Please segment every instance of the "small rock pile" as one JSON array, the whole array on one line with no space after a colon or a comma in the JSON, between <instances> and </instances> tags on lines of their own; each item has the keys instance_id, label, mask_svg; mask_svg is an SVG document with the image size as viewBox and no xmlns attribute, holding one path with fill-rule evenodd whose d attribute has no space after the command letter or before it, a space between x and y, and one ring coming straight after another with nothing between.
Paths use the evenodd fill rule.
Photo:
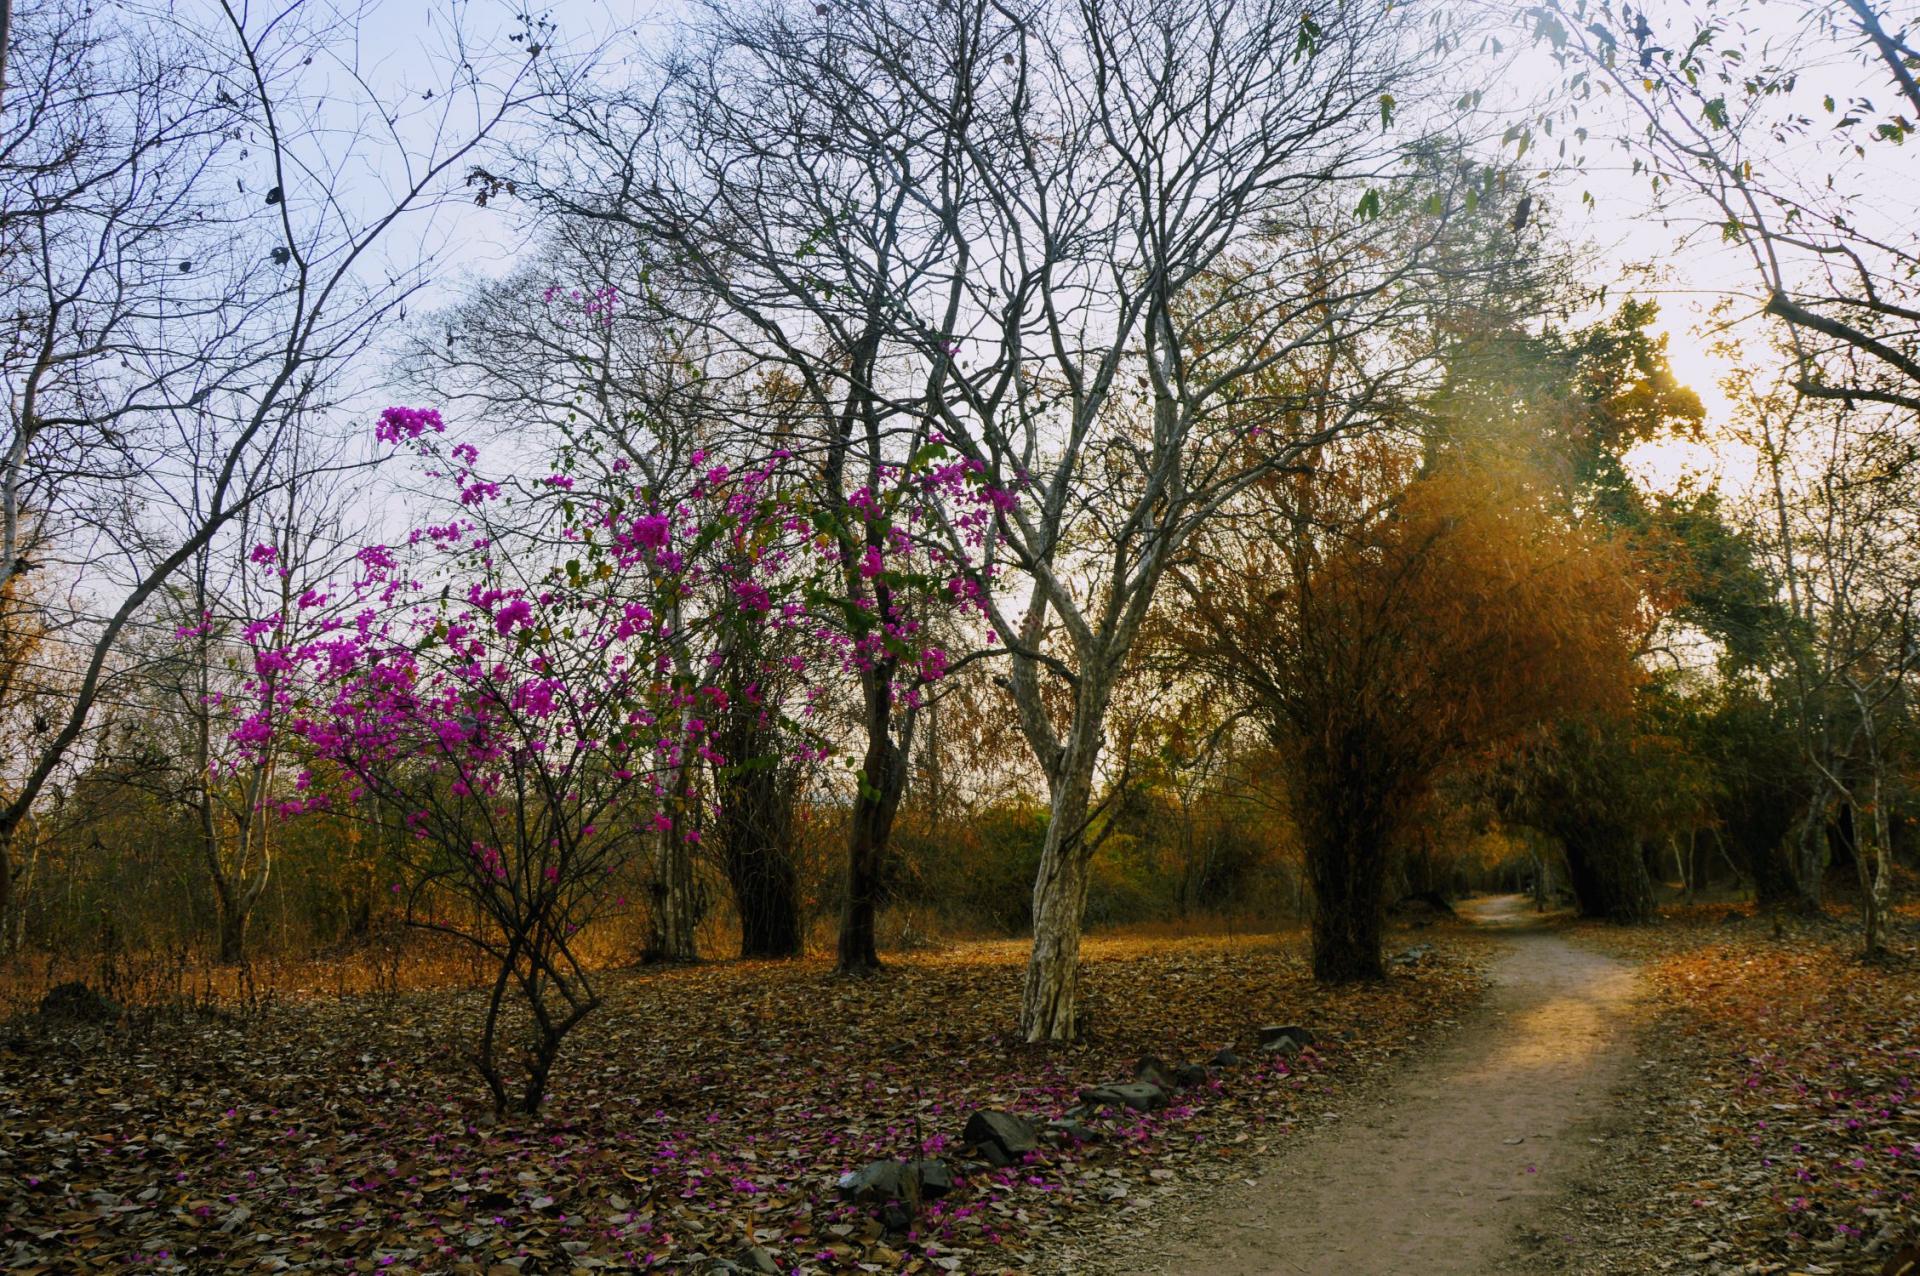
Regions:
<instances>
[{"instance_id":1,"label":"small rock pile","mask_svg":"<svg viewBox=\"0 0 1920 1276\"><path fill-rule=\"evenodd\" d=\"M959 1157L997 1169L1015 1165L1039 1148L1042 1138L1057 1143L1090 1143L1102 1140L1102 1133L1085 1122L1106 1109L1148 1113L1167 1107L1176 1091L1207 1085L1245 1062L1231 1047L1223 1047L1204 1063L1169 1063L1149 1053L1135 1064L1132 1080L1091 1086L1078 1091L1079 1103L1060 1117L1041 1123L1014 1112L978 1109L969 1116L961 1135ZM835 1187L844 1199L872 1208L889 1232L905 1232L924 1202L945 1196L955 1185L955 1174L944 1159L880 1159L841 1176ZM1301 1025L1272 1025L1257 1030L1257 1052L1291 1060L1316 1043L1315 1033ZM756 1271L765 1269L733 1263L708 1269L712 1271Z\"/></svg>"},{"instance_id":2,"label":"small rock pile","mask_svg":"<svg viewBox=\"0 0 1920 1276\"><path fill-rule=\"evenodd\" d=\"M49 990L40 1002L39 1013L43 1018L71 1023L110 1023L119 1019L124 1012L119 1005L84 983L75 981L59 984Z\"/></svg>"}]
</instances>

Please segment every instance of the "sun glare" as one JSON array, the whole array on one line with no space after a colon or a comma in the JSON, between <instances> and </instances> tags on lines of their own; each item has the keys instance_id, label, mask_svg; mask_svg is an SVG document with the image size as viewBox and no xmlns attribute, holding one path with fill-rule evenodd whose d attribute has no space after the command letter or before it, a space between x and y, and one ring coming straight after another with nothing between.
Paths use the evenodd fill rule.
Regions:
<instances>
[{"instance_id":1,"label":"sun glare","mask_svg":"<svg viewBox=\"0 0 1920 1276\"><path fill-rule=\"evenodd\" d=\"M1749 446L1727 435L1735 413L1735 403L1721 383L1732 371L1727 362L1707 349L1694 331L1683 327L1664 328L1669 362L1676 377L1699 395L1706 412L1702 438L1669 437L1635 445L1623 458L1632 476L1649 489L1664 494L1713 488L1729 493L1743 491L1756 471L1757 457Z\"/></svg>"}]
</instances>

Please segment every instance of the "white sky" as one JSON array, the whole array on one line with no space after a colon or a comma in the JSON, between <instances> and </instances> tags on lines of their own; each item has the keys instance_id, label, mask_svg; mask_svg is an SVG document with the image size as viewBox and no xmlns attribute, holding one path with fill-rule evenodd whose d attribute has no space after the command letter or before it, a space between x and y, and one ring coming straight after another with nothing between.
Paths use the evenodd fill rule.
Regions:
<instances>
[{"instance_id":1,"label":"white sky","mask_svg":"<svg viewBox=\"0 0 1920 1276\"><path fill-rule=\"evenodd\" d=\"M1644 445L1630 459L1640 473L1659 486L1671 486L1688 476L1740 489L1753 472L1752 458L1736 445L1711 433L1730 417L1730 405L1718 382L1730 369L1707 351L1708 309L1729 291L1751 293L1755 283L1743 260L1711 235L1682 236L1691 227L1679 219L1665 226L1655 214L1647 177L1628 173L1626 156L1597 144L1604 125L1591 118L1596 136L1585 172L1566 172L1553 179L1563 235L1595 246L1610 287L1608 307L1630 293L1659 300L1673 364L1680 378L1701 395L1708 409L1709 439L1705 444L1680 441ZM561 44L572 49L601 48L613 59L659 44L686 7L680 0L559 0L532 12L553 20ZM360 33L377 82L403 83L421 58L443 57L447 46L443 0L380 0L369 7ZM445 236L442 281L435 300L452 299L463 276L498 274L509 267L520 237L512 204L484 210L461 204L435 215L435 236ZM1720 14L1746 30L1753 46L1778 48L1794 39L1806 7L1798 0L1651 0L1647 7L1657 29L1671 23L1688 26L1706 13ZM1511 100L1552 93L1559 76L1545 56L1521 49L1511 68L1519 74L1501 90ZM459 9L470 30L488 42L503 42L522 6L498 0L477 4L467 0ZM1858 64L1811 67L1802 96L1857 91ZM1889 218L1912 220L1914 183L1920 175L1910 163L1904 171L1873 178L1889 196ZM1527 7L1516 0L1510 6L1518 23ZM1581 191L1594 193L1595 207L1583 206Z\"/></svg>"}]
</instances>

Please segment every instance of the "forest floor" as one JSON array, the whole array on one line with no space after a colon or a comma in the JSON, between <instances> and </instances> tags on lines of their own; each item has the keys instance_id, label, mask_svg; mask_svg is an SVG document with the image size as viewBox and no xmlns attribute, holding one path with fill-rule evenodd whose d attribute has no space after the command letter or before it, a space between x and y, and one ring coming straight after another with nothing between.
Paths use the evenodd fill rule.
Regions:
<instances>
[{"instance_id":1,"label":"forest floor","mask_svg":"<svg viewBox=\"0 0 1920 1276\"><path fill-rule=\"evenodd\" d=\"M1523 897L1498 897L1463 905L1474 921L1502 935L1487 999L1434 1049L1406 1062L1392 1083L1347 1118L1326 1126L1217 1196L1138 1241L1127 1271L1222 1276L1380 1276L1490 1273L1511 1269L1514 1235L1591 1156L1608 1119L1612 1097L1632 1074L1633 1007L1640 990L1633 963L1569 941L1563 929L1537 919Z\"/></svg>"},{"instance_id":2,"label":"forest floor","mask_svg":"<svg viewBox=\"0 0 1920 1276\"><path fill-rule=\"evenodd\" d=\"M1920 962L1920 918L1895 918L1892 960L1868 965L1860 959L1857 919L1841 910L1811 922L1754 917L1747 907L1669 908L1657 926L1625 929L1583 924L1571 932L1582 945L1639 963L1647 989L1632 1079L1605 1133L1606 1143L1521 1235L1534 1271L1590 1273L1789 1274L1920 1273Z\"/></svg>"},{"instance_id":3,"label":"forest floor","mask_svg":"<svg viewBox=\"0 0 1920 1276\"><path fill-rule=\"evenodd\" d=\"M1023 943L973 943L899 957L876 979L837 981L823 961L718 964L606 974L603 1005L569 1042L539 1119L493 1121L466 1059L481 1001L472 989L255 999L244 1011L193 1004L100 1025L57 1024L26 1015L0 1027L0 1269L23 1273L293 1271L549 1273L602 1270L698 1270L707 1257L770 1259L782 1272L1027 1272L1067 1263L1079 1271L1121 1271L1133 1252L1125 1237L1163 1209L1187 1206L1368 1099L1396 1069L1474 1011L1493 946L1478 930L1444 922L1395 934L1393 978L1377 986L1327 991L1310 980L1303 934L1090 938L1083 981L1089 1039L1066 1049L1032 1049L1009 1035L1025 956ZM1090 1139L1045 1140L1019 1164L996 1170L956 1149L967 1114L980 1107L1057 1118L1087 1085L1132 1080L1138 1057L1200 1061L1227 1044L1247 1058L1152 1114L1106 1112L1085 1122ZM840 1200L836 1179L872 1159L922 1154L947 1159L957 1183L904 1230L887 1230L871 1208ZM1290 1059L1254 1050L1259 1027L1273 1022L1311 1025L1318 1044Z\"/></svg>"},{"instance_id":4,"label":"forest floor","mask_svg":"<svg viewBox=\"0 0 1920 1276\"><path fill-rule=\"evenodd\" d=\"M21 1016L0 1027L0 1269L30 1273L284 1271L551 1273L604 1270L703 1270L756 1244L781 1272L1149 1273L1700 1273L1704 1276L1873 1273L1920 1234L1920 963L1861 964L1856 929L1839 920L1775 925L1726 906L1670 910L1659 925L1628 930L1536 920L1513 899L1470 903L1477 925L1439 923L1395 932L1393 977L1380 986L1327 991L1310 981L1303 935L1125 935L1090 938L1084 981L1090 1037L1069 1049L1030 1049L1007 1033L1026 951L1021 943L964 943L896 958L880 978L842 982L819 960L607 973L602 1007L567 1047L549 1108L536 1120L494 1121L464 1060L480 999L467 989L251 999L242 1010L192 1002L90 1027ZM1248 1059L1151 1114L1107 1113L1003 1169L971 1159L956 1146L967 1115L978 1107L1057 1118L1088 1084L1131 1080L1139 1056L1197 1061L1230 1044ZM835 1192L839 1175L881 1157L944 1158L956 1186L899 1230ZM1319 1041L1291 1060L1253 1048L1264 1023L1305 1023ZM1893 937L1911 952L1920 921L1906 916Z\"/></svg>"}]
</instances>

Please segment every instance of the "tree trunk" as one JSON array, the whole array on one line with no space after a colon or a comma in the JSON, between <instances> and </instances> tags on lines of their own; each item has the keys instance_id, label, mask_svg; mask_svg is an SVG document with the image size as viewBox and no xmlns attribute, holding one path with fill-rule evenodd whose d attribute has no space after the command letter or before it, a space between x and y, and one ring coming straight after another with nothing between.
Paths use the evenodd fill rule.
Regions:
<instances>
[{"instance_id":1,"label":"tree trunk","mask_svg":"<svg viewBox=\"0 0 1920 1276\"><path fill-rule=\"evenodd\" d=\"M1650 920L1655 914L1655 897L1641 848L1632 837L1617 830L1594 830L1591 836L1574 838L1566 843L1569 876L1581 916L1625 923L1636 923Z\"/></svg>"},{"instance_id":2,"label":"tree trunk","mask_svg":"<svg viewBox=\"0 0 1920 1276\"><path fill-rule=\"evenodd\" d=\"M794 775L777 762L782 745L767 716L735 678L727 688L730 700L717 737L726 762L715 766L716 830L721 861L732 891L741 930L742 958L786 958L800 955L803 947L798 877L794 854Z\"/></svg>"},{"instance_id":3,"label":"tree trunk","mask_svg":"<svg viewBox=\"0 0 1920 1276\"><path fill-rule=\"evenodd\" d=\"M1336 765L1308 766L1320 776L1320 782L1301 786L1302 832L1306 843L1307 867L1314 893L1312 932L1313 969L1316 980L1333 984L1384 979L1381 945L1384 927L1385 883L1391 840L1377 816L1393 806L1392 800L1364 781L1367 760L1356 756L1339 759Z\"/></svg>"},{"instance_id":4,"label":"tree trunk","mask_svg":"<svg viewBox=\"0 0 1920 1276\"><path fill-rule=\"evenodd\" d=\"M1856 848L1856 873L1860 889L1863 932L1863 951L1867 957L1876 957L1884 953L1884 916L1887 899L1885 888L1885 870L1883 865L1876 871L1869 867L1868 856ZM1875 858L1884 861L1884 851Z\"/></svg>"},{"instance_id":5,"label":"tree trunk","mask_svg":"<svg viewBox=\"0 0 1920 1276\"><path fill-rule=\"evenodd\" d=\"M754 959L796 957L803 951L799 885L794 850L794 815L797 775L779 760L786 751L775 716L768 711L751 681L751 673L767 657L758 633L732 653L721 677L727 696L714 737L723 761L714 761L715 830L720 861L731 888L740 927L740 956Z\"/></svg>"},{"instance_id":6,"label":"tree trunk","mask_svg":"<svg viewBox=\"0 0 1920 1276\"><path fill-rule=\"evenodd\" d=\"M792 852L790 804L780 788L783 777L772 767L738 773L722 785L718 817L723 857L741 926L741 956L745 958L782 958L798 956L802 949L798 880Z\"/></svg>"},{"instance_id":7,"label":"tree trunk","mask_svg":"<svg viewBox=\"0 0 1920 1276\"><path fill-rule=\"evenodd\" d=\"M1823 909L1823 884L1827 863L1828 847L1824 831L1826 804L1825 794L1821 793L1811 799L1796 826L1791 843L1794 892L1793 906L1806 915L1819 914Z\"/></svg>"},{"instance_id":8,"label":"tree trunk","mask_svg":"<svg viewBox=\"0 0 1920 1276\"><path fill-rule=\"evenodd\" d=\"M650 962L691 962L697 959L695 936L698 911L691 852L683 834L677 826L660 834L652 876L648 889L651 903L649 940L644 956Z\"/></svg>"},{"instance_id":9,"label":"tree trunk","mask_svg":"<svg viewBox=\"0 0 1920 1276\"><path fill-rule=\"evenodd\" d=\"M1080 941L1091 863L1075 846L1061 847L1054 836L1058 821L1050 825L1037 875L1033 899L1033 943L1023 989L1021 1026L1028 1042L1067 1042L1077 1037L1081 1028L1077 1003Z\"/></svg>"},{"instance_id":10,"label":"tree trunk","mask_svg":"<svg viewBox=\"0 0 1920 1276\"><path fill-rule=\"evenodd\" d=\"M1870 958L1882 956L1885 950L1885 922L1891 899L1891 869L1888 829L1881 798L1879 776L1874 774L1871 784L1872 788L1864 821L1856 820L1853 826L1854 842L1852 847L1861 894L1864 953ZM1862 837L1871 841L1871 846L1863 844Z\"/></svg>"},{"instance_id":11,"label":"tree trunk","mask_svg":"<svg viewBox=\"0 0 1920 1276\"><path fill-rule=\"evenodd\" d=\"M196 813L201 816L203 849L207 869L214 891L218 962L223 965L238 965L243 955L247 920L240 887L226 874L220 855L211 810L211 800L204 792Z\"/></svg>"},{"instance_id":12,"label":"tree trunk","mask_svg":"<svg viewBox=\"0 0 1920 1276\"><path fill-rule=\"evenodd\" d=\"M220 908L218 923L219 961L222 965L240 965L244 962L246 933L249 919L248 910L223 892L219 894Z\"/></svg>"},{"instance_id":13,"label":"tree trunk","mask_svg":"<svg viewBox=\"0 0 1920 1276\"><path fill-rule=\"evenodd\" d=\"M882 967L877 951L877 912L884 884L886 852L905 777L896 750L884 732L871 737L850 822L847 878L837 948L837 972L845 976L874 972Z\"/></svg>"},{"instance_id":14,"label":"tree trunk","mask_svg":"<svg viewBox=\"0 0 1920 1276\"><path fill-rule=\"evenodd\" d=\"M734 884L741 925L741 957L760 959L780 959L800 956L802 947L797 874L790 858L770 846L764 848L744 878Z\"/></svg>"},{"instance_id":15,"label":"tree trunk","mask_svg":"<svg viewBox=\"0 0 1920 1276\"><path fill-rule=\"evenodd\" d=\"M1728 793L1717 809L1718 820L1709 830L1726 863L1743 880L1751 882L1757 906L1764 910L1793 903L1798 892L1793 846L1802 803L1785 781L1770 784L1754 783L1738 786Z\"/></svg>"},{"instance_id":16,"label":"tree trunk","mask_svg":"<svg viewBox=\"0 0 1920 1276\"><path fill-rule=\"evenodd\" d=\"M1021 1031L1028 1042L1066 1042L1080 1035L1077 999L1080 936L1090 876L1091 849L1085 836L1098 748L1098 731L1077 729L1068 744L1055 789L1033 893L1033 943L1022 996Z\"/></svg>"},{"instance_id":17,"label":"tree trunk","mask_svg":"<svg viewBox=\"0 0 1920 1276\"><path fill-rule=\"evenodd\" d=\"M1380 907L1381 894L1377 888L1369 892L1364 889L1344 897L1315 904L1312 932L1313 975L1318 982L1333 984L1380 980L1386 978L1381 949L1383 925ZM1374 897L1370 902L1364 897L1369 894Z\"/></svg>"},{"instance_id":18,"label":"tree trunk","mask_svg":"<svg viewBox=\"0 0 1920 1276\"><path fill-rule=\"evenodd\" d=\"M856 801L850 829L847 878L837 941L837 974L858 975L878 971L882 964L877 953L877 910L881 884L881 862L884 839L875 826L879 823L879 802L863 797Z\"/></svg>"},{"instance_id":19,"label":"tree trunk","mask_svg":"<svg viewBox=\"0 0 1920 1276\"><path fill-rule=\"evenodd\" d=\"M8 954L13 950L15 939L12 862L13 856L14 826L10 824L0 825L0 955Z\"/></svg>"},{"instance_id":20,"label":"tree trunk","mask_svg":"<svg viewBox=\"0 0 1920 1276\"><path fill-rule=\"evenodd\" d=\"M1835 805L1834 817L1826 826L1826 839L1829 852L1828 865L1859 870L1857 864L1859 852L1858 841L1859 832L1856 821L1854 805L1850 798L1844 798Z\"/></svg>"},{"instance_id":21,"label":"tree trunk","mask_svg":"<svg viewBox=\"0 0 1920 1276\"><path fill-rule=\"evenodd\" d=\"M1780 843L1753 854L1750 861L1750 871L1753 883L1756 907L1766 910L1795 904L1801 899L1790 842L1783 839Z\"/></svg>"},{"instance_id":22,"label":"tree trunk","mask_svg":"<svg viewBox=\"0 0 1920 1276\"><path fill-rule=\"evenodd\" d=\"M1694 886L1689 858L1690 852L1682 852L1677 835L1669 833L1668 838L1669 845L1679 877L1683 901L1689 905L1693 902Z\"/></svg>"},{"instance_id":23,"label":"tree trunk","mask_svg":"<svg viewBox=\"0 0 1920 1276\"><path fill-rule=\"evenodd\" d=\"M696 930L701 910L686 822L692 804L687 800L692 777L690 764L682 763L673 788L679 805L672 825L659 833L651 876L647 886L650 902L648 945L643 955L648 962L692 962L697 960Z\"/></svg>"},{"instance_id":24,"label":"tree trunk","mask_svg":"<svg viewBox=\"0 0 1920 1276\"><path fill-rule=\"evenodd\" d=\"M878 908L885 883L886 859L894 821L907 781L906 761L911 743L912 717L905 719L900 745L893 740L893 670L891 661L881 662L864 681L868 741L850 821L847 877L837 949L837 974L860 975L880 969L876 938Z\"/></svg>"}]
</instances>

